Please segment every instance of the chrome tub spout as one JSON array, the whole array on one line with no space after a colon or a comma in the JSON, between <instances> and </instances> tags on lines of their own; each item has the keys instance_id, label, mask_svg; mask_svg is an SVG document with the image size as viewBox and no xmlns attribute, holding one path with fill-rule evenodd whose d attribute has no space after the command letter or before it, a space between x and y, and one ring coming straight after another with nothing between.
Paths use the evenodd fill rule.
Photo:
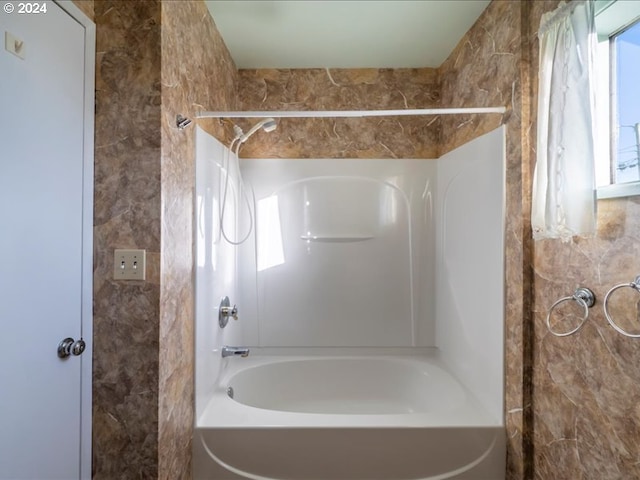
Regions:
<instances>
[{"instance_id":1,"label":"chrome tub spout","mask_svg":"<svg viewBox=\"0 0 640 480\"><path fill-rule=\"evenodd\" d=\"M223 358L231 356L235 356L246 357L248 356L250 352L249 348L244 347L240 347L222 346L222 356Z\"/></svg>"}]
</instances>

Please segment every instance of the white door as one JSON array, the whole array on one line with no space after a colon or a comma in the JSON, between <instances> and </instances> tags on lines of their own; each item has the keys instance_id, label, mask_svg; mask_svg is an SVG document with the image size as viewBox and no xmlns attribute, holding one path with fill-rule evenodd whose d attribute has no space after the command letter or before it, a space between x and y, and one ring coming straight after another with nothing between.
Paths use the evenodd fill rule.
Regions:
<instances>
[{"instance_id":1,"label":"white door","mask_svg":"<svg viewBox=\"0 0 640 480\"><path fill-rule=\"evenodd\" d=\"M90 347L82 354L59 358L58 344L67 337L90 342L91 302L91 209L90 189L92 170L86 163L87 143L93 144L85 132L85 28L54 2L2 2L4 10L0 12L0 123L0 479L73 480L90 476L86 469L88 453L82 439L89 427L81 421L82 398L87 389L84 371L91 360ZM75 353L81 353L78 343Z\"/></svg>"}]
</instances>

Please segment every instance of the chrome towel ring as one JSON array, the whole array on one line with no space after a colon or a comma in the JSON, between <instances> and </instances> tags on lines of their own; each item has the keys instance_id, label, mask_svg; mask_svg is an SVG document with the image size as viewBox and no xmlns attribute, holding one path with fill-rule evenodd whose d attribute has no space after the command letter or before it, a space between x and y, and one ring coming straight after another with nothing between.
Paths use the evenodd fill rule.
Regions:
<instances>
[{"instance_id":1,"label":"chrome towel ring","mask_svg":"<svg viewBox=\"0 0 640 480\"><path fill-rule=\"evenodd\" d=\"M579 287L574 293L573 295L563 297L558 300L550 307L546 320L547 327L550 333L558 337L562 337L570 335L577 332L584 324L588 317L589 313L589 308L593 306L595 302L595 296L591 290L585 287ZM562 333L556 332L551 328L550 320L553 310L562 303L571 300L576 301L584 310L584 315L579 325L572 330Z\"/></svg>"},{"instance_id":2,"label":"chrome towel ring","mask_svg":"<svg viewBox=\"0 0 640 480\"><path fill-rule=\"evenodd\" d=\"M621 288L625 287L629 287L634 289L640 293L640 276L637 276L633 282L620 284L613 287L608 291L604 298L603 307L606 319L613 328L618 332L628 337L636 338L640 338L640 334L633 334L626 331L617 325L611 317L608 310L608 303L610 295L615 291Z\"/></svg>"}]
</instances>

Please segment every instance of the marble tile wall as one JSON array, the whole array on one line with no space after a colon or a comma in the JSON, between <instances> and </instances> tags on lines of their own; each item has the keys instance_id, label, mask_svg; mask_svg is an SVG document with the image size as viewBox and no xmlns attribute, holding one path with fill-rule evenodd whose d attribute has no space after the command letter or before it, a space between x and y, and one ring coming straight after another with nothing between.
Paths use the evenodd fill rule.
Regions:
<instances>
[{"instance_id":1,"label":"marble tile wall","mask_svg":"<svg viewBox=\"0 0 640 480\"><path fill-rule=\"evenodd\" d=\"M97 479L133 478L190 479L191 442L193 419L193 328L192 215L194 163L195 112L204 109L235 109L237 71L202 1L177 2L104 0L95 2L95 21L97 26L94 269L94 340L93 477ZM115 282L111 279L114 248L143 248L147 250L147 280L143 282ZM179 113L194 120L194 124L182 132L175 125L175 116ZM222 138L227 132L215 122L204 122L204 126Z\"/></svg>"},{"instance_id":2,"label":"marble tile wall","mask_svg":"<svg viewBox=\"0 0 640 480\"><path fill-rule=\"evenodd\" d=\"M159 387L160 392L158 409L159 423L159 479L174 480L191 479L191 438L193 433L194 395L194 310L193 235L192 225L195 177L195 113L200 110L236 110L237 70L203 2L199 1L166 2L162 4L162 79L161 226L162 247L160 304ZM216 122L197 122L223 139L226 131ZM175 119L177 114L193 119L194 123L184 131L176 128Z\"/></svg>"},{"instance_id":3,"label":"marble tile wall","mask_svg":"<svg viewBox=\"0 0 640 480\"><path fill-rule=\"evenodd\" d=\"M640 272L640 197L598 201L598 228L596 236L590 239L575 238L569 243L553 240L536 241L534 252L534 332L533 397L533 456L535 479L580 480L616 480L640 478L640 367L640 340L622 336L609 326L604 316L602 302L607 291L615 285L632 281ZM548 307L561 297L571 294L579 285L593 289L597 299L586 324L578 333L568 337L558 338L548 333L545 323ZM612 315L627 327L639 333L640 306L638 294L627 288L617 291L611 298ZM555 9L558 1L534 1L530 17L530 42L532 71L537 71L538 58L538 42L536 34L542 13ZM534 80L531 98L534 113L537 92ZM566 318L560 314L553 317L556 322ZM530 130L535 133L535 117Z\"/></svg>"},{"instance_id":4,"label":"marble tile wall","mask_svg":"<svg viewBox=\"0 0 640 480\"><path fill-rule=\"evenodd\" d=\"M156 478L158 474L158 367L160 295L161 203L160 177L161 173L160 3L154 0L136 1L102 0L94 3L97 41L96 76L94 247L93 474L95 479L134 478ZM114 248L142 248L147 250L147 278L146 282L112 281Z\"/></svg>"},{"instance_id":5,"label":"marble tile wall","mask_svg":"<svg viewBox=\"0 0 640 480\"><path fill-rule=\"evenodd\" d=\"M413 69L267 69L239 71L239 106L241 110L345 110L426 108L440 106L440 94L437 70L429 68ZM257 133L254 141L246 142L241 151L242 158L437 158L440 118L435 117L388 117L336 119L282 119L276 131L268 134ZM251 126L251 122L236 122L245 130Z\"/></svg>"}]
</instances>

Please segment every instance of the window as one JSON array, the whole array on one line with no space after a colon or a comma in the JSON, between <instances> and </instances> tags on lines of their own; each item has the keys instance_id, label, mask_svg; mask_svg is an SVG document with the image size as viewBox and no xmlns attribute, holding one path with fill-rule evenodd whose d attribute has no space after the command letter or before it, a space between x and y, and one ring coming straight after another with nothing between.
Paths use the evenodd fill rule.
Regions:
<instances>
[{"instance_id":1,"label":"window","mask_svg":"<svg viewBox=\"0 0 640 480\"><path fill-rule=\"evenodd\" d=\"M613 149L615 153L615 162L612 166L614 171L615 183L626 183L640 180L639 170L640 138L640 97L637 84L640 80L640 23L634 23L630 27L611 37L611 50L614 52L612 56L615 60L611 62L612 74L615 81L612 91L612 106L615 113L612 117L613 124L617 130L612 138L614 140Z\"/></svg>"},{"instance_id":2,"label":"window","mask_svg":"<svg viewBox=\"0 0 640 480\"><path fill-rule=\"evenodd\" d=\"M596 28L598 32L598 62L596 76L596 110L598 114L596 121L597 143L596 180L598 188L598 198L608 198L635 195L640 195L640 92L638 88L640 81L640 3L636 0L596 1Z\"/></svg>"}]
</instances>

